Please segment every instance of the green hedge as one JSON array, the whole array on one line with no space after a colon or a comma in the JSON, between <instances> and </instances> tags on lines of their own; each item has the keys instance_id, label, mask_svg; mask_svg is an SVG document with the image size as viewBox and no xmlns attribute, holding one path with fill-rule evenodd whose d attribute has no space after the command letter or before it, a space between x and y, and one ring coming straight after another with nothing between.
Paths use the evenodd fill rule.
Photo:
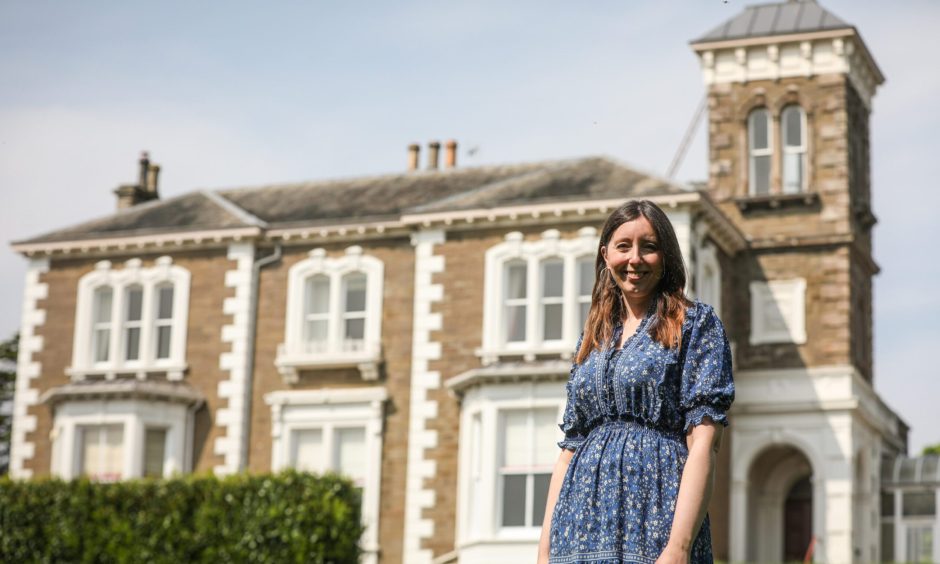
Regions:
<instances>
[{"instance_id":1,"label":"green hedge","mask_svg":"<svg viewBox=\"0 0 940 564\"><path fill-rule=\"evenodd\" d=\"M275 475L237 475L224 478L190 476L165 480L138 480L113 483L92 483L84 479L66 482L59 480L14 481L7 478L0 479L0 562L171 562L175 564L194 562L283 562L356 563L359 556L358 540L362 533L359 492L347 479L334 475L317 476L289 471Z\"/></svg>"}]
</instances>

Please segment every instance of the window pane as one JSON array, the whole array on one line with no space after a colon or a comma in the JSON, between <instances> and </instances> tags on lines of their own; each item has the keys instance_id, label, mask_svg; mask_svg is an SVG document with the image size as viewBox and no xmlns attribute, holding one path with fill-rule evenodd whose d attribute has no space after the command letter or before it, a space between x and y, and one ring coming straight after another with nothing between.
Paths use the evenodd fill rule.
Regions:
<instances>
[{"instance_id":1,"label":"window pane","mask_svg":"<svg viewBox=\"0 0 940 564\"><path fill-rule=\"evenodd\" d=\"M534 474L532 506L532 526L538 526L542 524L545 514L547 495L551 477L550 473Z\"/></svg>"},{"instance_id":2,"label":"window pane","mask_svg":"<svg viewBox=\"0 0 940 564\"><path fill-rule=\"evenodd\" d=\"M163 286L158 289L158 308L157 319L171 319L173 314L173 300L174 288L171 286Z\"/></svg>"},{"instance_id":3,"label":"window pane","mask_svg":"<svg viewBox=\"0 0 940 564\"><path fill-rule=\"evenodd\" d=\"M305 314L325 314L329 312L329 279L321 276L307 278L305 286Z\"/></svg>"},{"instance_id":4,"label":"window pane","mask_svg":"<svg viewBox=\"0 0 940 564\"><path fill-rule=\"evenodd\" d=\"M327 339L328 324L327 320L324 319L320 320L310 320L305 323L305 341L310 344L315 343L324 343Z\"/></svg>"},{"instance_id":5,"label":"window pane","mask_svg":"<svg viewBox=\"0 0 940 564\"><path fill-rule=\"evenodd\" d=\"M563 297L563 284L564 280L563 267L563 262L559 260L551 260L542 263L542 297Z\"/></svg>"},{"instance_id":6,"label":"window pane","mask_svg":"<svg viewBox=\"0 0 940 564\"><path fill-rule=\"evenodd\" d=\"M527 278L526 265L523 263L509 263L506 268L507 289L506 294L507 299L512 299L525 298L527 294Z\"/></svg>"},{"instance_id":7,"label":"window pane","mask_svg":"<svg viewBox=\"0 0 940 564\"><path fill-rule=\"evenodd\" d=\"M782 118L784 133L784 138L785 146L794 147L798 147L803 145L802 124L802 113L798 107L789 107L784 110Z\"/></svg>"},{"instance_id":8,"label":"window pane","mask_svg":"<svg viewBox=\"0 0 940 564\"><path fill-rule=\"evenodd\" d=\"M139 360L139 349L140 329L136 327L131 327L126 330L125 337L125 360Z\"/></svg>"},{"instance_id":9,"label":"window pane","mask_svg":"<svg viewBox=\"0 0 940 564\"><path fill-rule=\"evenodd\" d=\"M933 533L931 525L910 525L907 529L907 553L905 561L915 563L933 563Z\"/></svg>"},{"instance_id":10,"label":"window pane","mask_svg":"<svg viewBox=\"0 0 940 564\"><path fill-rule=\"evenodd\" d=\"M107 481L113 481L121 478L123 463L122 443L123 437L123 427L119 425L105 425L99 426L82 427L80 434L82 443L80 473L94 480Z\"/></svg>"},{"instance_id":11,"label":"window pane","mask_svg":"<svg viewBox=\"0 0 940 564\"><path fill-rule=\"evenodd\" d=\"M137 287L128 289L126 295L127 310L125 319L128 321L140 321L142 316L142 299L143 293L141 288Z\"/></svg>"},{"instance_id":12,"label":"window pane","mask_svg":"<svg viewBox=\"0 0 940 564\"><path fill-rule=\"evenodd\" d=\"M348 340L364 340L364 333L365 319L361 318L356 319L350 319L346 320L344 338Z\"/></svg>"},{"instance_id":13,"label":"window pane","mask_svg":"<svg viewBox=\"0 0 940 564\"><path fill-rule=\"evenodd\" d=\"M347 428L336 430L335 440L336 446L336 471L353 479L356 484L361 486L364 482L366 471L365 428Z\"/></svg>"},{"instance_id":14,"label":"window pane","mask_svg":"<svg viewBox=\"0 0 940 564\"><path fill-rule=\"evenodd\" d=\"M562 338L562 318L563 304L547 304L543 306L543 339L548 340L557 340Z\"/></svg>"},{"instance_id":15,"label":"window pane","mask_svg":"<svg viewBox=\"0 0 940 564\"><path fill-rule=\"evenodd\" d=\"M752 157L752 172L753 178L751 178L753 194L758 195L764 195L769 193L770 183L770 176L771 158L768 154L767 156L756 156Z\"/></svg>"},{"instance_id":16,"label":"window pane","mask_svg":"<svg viewBox=\"0 0 940 564\"><path fill-rule=\"evenodd\" d=\"M902 493L902 516L933 516L936 512L936 493L932 490L908 492Z\"/></svg>"},{"instance_id":17,"label":"window pane","mask_svg":"<svg viewBox=\"0 0 940 564\"><path fill-rule=\"evenodd\" d=\"M509 475L503 477L502 500L502 526L524 526L526 505L525 501L526 495L526 475Z\"/></svg>"},{"instance_id":18,"label":"window pane","mask_svg":"<svg viewBox=\"0 0 940 564\"><path fill-rule=\"evenodd\" d=\"M590 310L590 303L580 303L579 306L579 331L584 327Z\"/></svg>"},{"instance_id":19,"label":"window pane","mask_svg":"<svg viewBox=\"0 0 940 564\"><path fill-rule=\"evenodd\" d=\"M323 466L322 439L322 431L319 429L305 429L292 432L290 465L300 471L315 472L319 472Z\"/></svg>"},{"instance_id":20,"label":"window pane","mask_svg":"<svg viewBox=\"0 0 940 564\"><path fill-rule=\"evenodd\" d=\"M365 311L366 291L366 276L361 273L357 273L344 276L345 298L345 312L360 312Z\"/></svg>"},{"instance_id":21,"label":"window pane","mask_svg":"<svg viewBox=\"0 0 940 564\"><path fill-rule=\"evenodd\" d=\"M765 109L757 109L752 112L750 116L749 122L751 149L765 149L769 148L769 112Z\"/></svg>"},{"instance_id":22,"label":"window pane","mask_svg":"<svg viewBox=\"0 0 940 564\"><path fill-rule=\"evenodd\" d=\"M166 437L167 433L165 429L146 429L145 434L143 472L145 477L162 477L164 464Z\"/></svg>"},{"instance_id":23,"label":"window pane","mask_svg":"<svg viewBox=\"0 0 940 564\"><path fill-rule=\"evenodd\" d=\"M530 462L530 451L532 447L530 438L528 434L528 412L520 410L508 410L502 412L503 434L504 440L503 467L526 467Z\"/></svg>"},{"instance_id":24,"label":"window pane","mask_svg":"<svg viewBox=\"0 0 940 564\"><path fill-rule=\"evenodd\" d=\"M171 328L170 326L161 326L157 328L157 358L161 359L170 358L170 350Z\"/></svg>"},{"instance_id":25,"label":"window pane","mask_svg":"<svg viewBox=\"0 0 940 564\"><path fill-rule=\"evenodd\" d=\"M578 295L582 296L591 295L595 279L594 262L589 256L578 260Z\"/></svg>"},{"instance_id":26,"label":"window pane","mask_svg":"<svg viewBox=\"0 0 940 564\"><path fill-rule=\"evenodd\" d=\"M890 517L894 516L894 494L891 492L881 492L881 515L886 517Z\"/></svg>"},{"instance_id":27,"label":"window pane","mask_svg":"<svg viewBox=\"0 0 940 564\"><path fill-rule=\"evenodd\" d=\"M533 411L535 431L535 436L531 443L534 446L535 460L533 461L535 465L545 465L551 467L557 458L557 450L553 448L558 439L559 428L558 427L558 411L554 408L542 408Z\"/></svg>"},{"instance_id":28,"label":"window pane","mask_svg":"<svg viewBox=\"0 0 940 564\"><path fill-rule=\"evenodd\" d=\"M895 553L894 542L895 528L893 523L886 522L881 525L881 562L895 562Z\"/></svg>"},{"instance_id":29,"label":"window pane","mask_svg":"<svg viewBox=\"0 0 940 564\"><path fill-rule=\"evenodd\" d=\"M521 305L517 306L508 306L506 309L506 340L509 342L521 342L526 340L526 306Z\"/></svg>"},{"instance_id":30,"label":"window pane","mask_svg":"<svg viewBox=\"0 0 940 564\"><path fill-rule=\"evenodd\" d=\"M102 329L95 329L93 336L94 345L93 343L94 358L95 362L104 362L108 360L109 354L110 330L106 328Z\"/></svg>"},{"instance_id":31,"label":"window pane","mask_svg":"<svg viewBox=\"0 0 940 564\"><path fill-rule=\"evenodd\" d=\"M803 153L786 153L783 159L783 192L789 194L802 192L803 182Z\"/></svg>"},{"instance_id":32,"label":"window pane","mask_svg":"<svg viewBox=\"0 0 940 564\"><path fill-rule=\"evenodd\" d=\"M96 323L106 323L110 322L111 318L112 299L113 295L111 288L100 288L94 293L93 320Z\"/></svg>"}]
</instances>

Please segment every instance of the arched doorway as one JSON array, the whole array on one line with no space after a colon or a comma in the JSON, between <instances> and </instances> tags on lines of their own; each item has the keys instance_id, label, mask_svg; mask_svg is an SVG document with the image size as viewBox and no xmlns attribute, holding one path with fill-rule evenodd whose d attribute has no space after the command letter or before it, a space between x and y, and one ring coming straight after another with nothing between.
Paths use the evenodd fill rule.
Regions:
<instances>
[{"instance_id":1,"label":"arched doorway","mask_svg":"<svg viewBox=\"0 0 940 564\"><path fill-rule=\"evenodd\" d=\"M812 467L807 457L798 448L788 445L776 445L766 449L756 456L750 468L748 483L748 526L747 557L748 561L767 562L802 561L812 537L813 492L812 483Z\"/></svg>"}]
</instances>

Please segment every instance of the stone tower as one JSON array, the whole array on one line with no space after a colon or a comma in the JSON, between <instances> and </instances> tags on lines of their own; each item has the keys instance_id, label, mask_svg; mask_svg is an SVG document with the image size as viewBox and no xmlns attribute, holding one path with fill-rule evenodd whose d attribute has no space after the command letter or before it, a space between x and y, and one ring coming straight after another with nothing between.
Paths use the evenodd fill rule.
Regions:
<instances>
[{"instance_id":1,"label":"stone tower","mask_svg":"<svg viewBox=\"0 0 940 564\"><path fill-rule=\"evenodd\" d=\"M753 5L691 43L701 62L708 98L709 194L749 239L750 250L726 271L724 316L734 343L738 397L731 432L728 495L730 522L718 526L728 537L715 542L727 546L729 560L771 562L803 558L811 543L816 549L815 561L876 561L879 556L877 501L879 460L904 448L905 425L881 401L872 388L872 278L879 270L872 256L871 231L875 221L870 202L869 126L872 98L883 77L857 29L810 0Z\"/></svg>"}]
</instances>

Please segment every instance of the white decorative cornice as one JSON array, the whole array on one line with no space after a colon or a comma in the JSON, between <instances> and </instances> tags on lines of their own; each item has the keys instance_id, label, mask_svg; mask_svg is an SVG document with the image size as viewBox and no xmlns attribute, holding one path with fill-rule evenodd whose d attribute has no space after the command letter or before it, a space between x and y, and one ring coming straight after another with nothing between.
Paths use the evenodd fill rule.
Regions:
<instances>
[{"instance_id":1,"label":"white decorative cornice","mask_svg":"<svg viewBox=\"0 0 940 564\"><path fill-rule=\"evenodd\" d=\"M693 48L699 55L705 84L742 83L759 80L775 80L831 74L843 74L847 76L859 94L866 107L871 108L871 100L878 85L884 82L884 77L861 38L853 28L841 30L729 40L692 44Z\"/></svg>"}]
</instances>

